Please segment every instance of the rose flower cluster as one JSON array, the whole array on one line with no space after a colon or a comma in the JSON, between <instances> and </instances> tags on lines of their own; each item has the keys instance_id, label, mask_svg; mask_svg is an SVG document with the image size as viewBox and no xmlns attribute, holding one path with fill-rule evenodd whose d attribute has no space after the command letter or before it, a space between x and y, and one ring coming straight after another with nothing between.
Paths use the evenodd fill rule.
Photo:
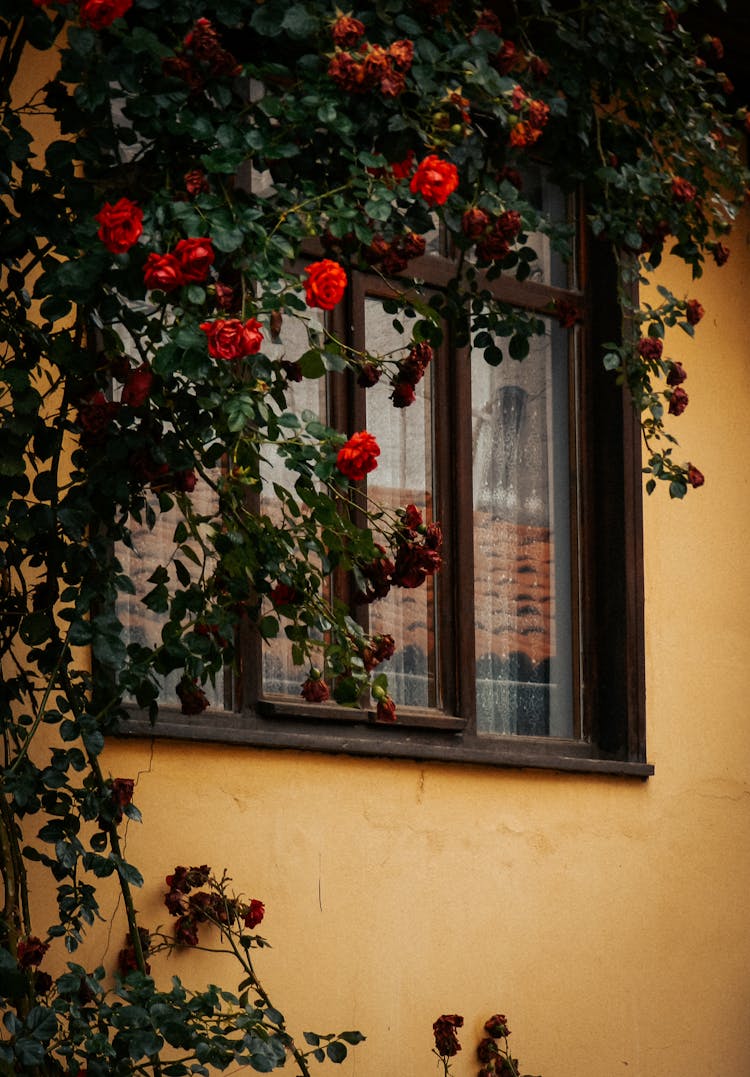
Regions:
<instances>
[{"instance_id":1,"label":"rose flower cluster","mask_svg":"<svg viewBox=\"0 0 750 1077\"><path fill-rule=\"evenodd\" d=\"M502 260L508 255L522 228L522 221L519 211L508 209L494 218L480 207L472 206L465 211L462 217L462 230L465 236L476 244L477 257L482 264Z\"/></svg>"},{"instance_id":2,"label":"rose flower cluster","mask_svg":"<svg viewBox=\"0 0 750 1077\"><path fill-rule=\"evenodd\" d=\"M398 510L399 524L391 538L391 544L396 552L394 561L389 558L384 547L377 545L378 556L372 561L360 567L361 574L366 582L366 589L358 593L357 602L369 603L386 596L393 585L412 590L422 585L428 577L436 573L441 565L442 532L439 523L433 522L425 525L420 511L414 504Z\"/></svg>"},{"instance_id":3,"label":"rose flower cluster","mask_svg":"<svg viewBox=\"0 0 750 1077\"><path fill-rule=\"evenodd\" d=\"M175 940L181 946L197 946L199 942L198 928L201 924L208 923L221 927L227 927L241 922L244 927L251 930L262 922L265 912L264 904L255 898L246 903L235 897L228 897L213 877L209 865L203 865L196 867L177 866L172 874L166 877L167 891L164 902L170 915L176 917Z\"/></svg>"},{"instance_id":4,"label":"rose flower cluster","mask_svg":"<svg viewBox=\"0 0 750 1077\"><path fill-rule=\"evenodd\" d=\"M387 47L372 44L362 40L365 32L364 24L360 20L347 16L340 16L332 27L332 35L336 50L329 63L328 74L337 85L346 92L363 94L377 89L386 97L396 98L404 91L406 83L405 77L412 65L414 52L413 42L406 39L396 41Z\"/></svg>"},{"instance_id":5,"label":"rose flower cluster","mask_svg":"<svg viewBox=\"0 0 750 1077\"><path fill-rule=\"evenodd\" d=\"M215 29L206 17L198 19L185 37L179 54L165 58L162 62L162 68L165 74L182 80L193 90L197 91L203 88L208 78L225 77L233 77L241 73L241 66L233 55L224 48Z\"/></svg>"}]
</instances>

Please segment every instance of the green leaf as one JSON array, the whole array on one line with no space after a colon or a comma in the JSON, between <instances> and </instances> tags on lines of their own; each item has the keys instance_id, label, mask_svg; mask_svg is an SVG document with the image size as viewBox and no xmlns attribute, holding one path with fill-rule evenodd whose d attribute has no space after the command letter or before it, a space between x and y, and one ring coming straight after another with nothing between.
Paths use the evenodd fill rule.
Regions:
<instances>
[{"instance_id":1,"label":"green leaf","mask_svg":"<svg viewBox=\"0 0 750 1077\"><path fill-rule=\"evenodd\" d=\"M334 1041L326 1046L326 1053L329 1059L335 1063L342 1063L346 1058L348 1053L347 1048L344 1044L338 1041Z\"/></svg>"}]
</instances>

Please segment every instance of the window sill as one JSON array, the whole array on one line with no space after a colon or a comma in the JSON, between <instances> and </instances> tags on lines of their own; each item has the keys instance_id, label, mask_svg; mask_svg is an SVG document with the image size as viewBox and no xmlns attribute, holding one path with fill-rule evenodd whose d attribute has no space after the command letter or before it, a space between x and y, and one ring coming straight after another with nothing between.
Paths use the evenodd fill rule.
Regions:
<instances>
[{"instance_id":1,"label":"window sill","mask_svg":"<svg viewBox=\"0 0 750 1077\"><path fill-rule=\"evenodd\" d=\"M161 708L157 726L153 726L142 712L133 709L127 727L121 729L119 735L125 738L152 737L237 745L268 749L282 749L368 757L382 757L516 769L529 769L646 779L654 773L654 766L646 762L597 757L589 753L589 746L585 742L497 736L474 738L470 744L464 741L459 731L452 732L444 727L426 732L420 728L362 722L347 729L339 722L327 721L322 716L318 727L310 723L286 721L281 727L278 719L220 711L207 711L199 716L186 716L170 708Z\"/></svg>"}]
</instances>

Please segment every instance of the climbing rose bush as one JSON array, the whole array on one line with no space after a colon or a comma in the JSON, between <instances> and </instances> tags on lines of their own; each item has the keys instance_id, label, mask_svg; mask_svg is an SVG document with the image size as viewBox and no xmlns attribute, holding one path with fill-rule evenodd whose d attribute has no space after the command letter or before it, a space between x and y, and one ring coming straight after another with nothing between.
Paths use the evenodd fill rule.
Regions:
<instances>
[{"instance_id":1,"label":"climbing rose bush","mask_svg":"<svg viewBox=\"0 0 750 1077\"><path fill-rule=\"evenodd\" d=\"M107 774L103 747L136 710L157 722L166 692L185 717L211 719L219 677L237 663L236 640L283 638L299 671L298 707L374 704L366 721L399 722L384 667L404 643L387 631L369 632L363 609L398 588L427 587L443 562L442 530L425 505L378 506L367 481L389 447L365 429L336 430L308 404L324 377L341 392L378 389L407 423L446 338L491 363L524 359L550 319L571 333L584 321L584 304L563 296L540 314L499 303L486 284L502 274L524 282L536 270L538 239L562 259L572 257L570 222L551 220L533 199L529 170L584 206L590 242L612 251L625 330L596 357L629 391L642 422L646 488L681 497L709 482L674 439L688 402L688 368L673 358L677 330L701 339L703 267L722 267L731 256L731 226L749 183L739 152L750 118L731 86L717 35L696 42L689 31L692 0L669 5L631 0L484 6L471 0L366 1L346 12L323 0L171 0L8 0L0 13L0 315L1 531L3 786L0 855L6 906L0 930L0 994L5 1009L0 1071L24 1075L188 1074L245 1065L266 1073L292 1059L302 1075L320 1061L339 1062L361 1034L305 1035L306 1049L297 1046L254 972L264 902L237 894L205 865L177 868L167 882L172 933L141 922L133 892L145 882L124 851L123 828L140 821L136 778ZM238 991L161 986L162 951L218 942L240 962ZM395 336L389 352L341 340L356 272L378 278ZM123 896L111 930L123 940L117 969L99 967L82 946L101 909L97 886L114 878ZM649 282L666 253L685 261L696 282L684 296L661 288L652 304L633 304L634 286ZM157 563L138 597L122 562L150 530L159 530ZM58 900L53 924L30 912L27 860ZM158 623L155 640L128 637L121 621L124 601ZM424 289L424 263L438 249L456 254L442 289ZM443 1060L453 1057L461 1018L447 1014L436 1029ZM330 574L351 579L351 607L328 600ZM495 1072L511 1058L485 1042L482 1072ZM500 1014L488 1040L508 1035Z\"/></svg>"}]
</instances>

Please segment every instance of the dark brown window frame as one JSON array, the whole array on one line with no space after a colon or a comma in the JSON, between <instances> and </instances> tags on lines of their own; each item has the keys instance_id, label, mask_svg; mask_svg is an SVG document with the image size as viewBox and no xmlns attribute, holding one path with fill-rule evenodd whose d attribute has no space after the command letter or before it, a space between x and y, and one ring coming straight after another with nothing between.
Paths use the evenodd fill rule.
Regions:
<instances>
[{"instance_id":1,"label":"dark brown window frame","mask_svg":"<svg viewBox=\"0 0 750 1077\"><path fill-rule=\"evenodd\" d=\"M273 748L605 774L645 778L654 772L646 760L640 433L636 415L624 392L596 359L602 341L617 337L620 319L615 261L604 246L589 239L581 245L581 290L555 287L502 276L489 284L499 300L547 315L552 299L568 299L585 309L585 341L572 365L570 401L577 436L571 440L570 469L579 492L574 513L574 622L581 627L574 685L582 716L580 738L533 737L475 732L471 718L475 708L473 655L451 646L449 633L442 632L443 699L454 714L399 707L399 721L394 725L374 722L375 712L263 697L258 691L261 678L258 641L248 629L240 643L243 666L234 684L234 710L210 710L198 717L185 717L168 706L160 707L156 728L135 712L123 734L137 736L157 732L160 736ZM455 378L452 385L439 386L434 423L452 434L436 441L437 502L444 531L444 560L454 568L441 596L441 622L450 626L465 589L473 587L471 556L466 551L472 503L449 493L467 487L458 477L471 473L471 447L455 416L469 407L469 379ZM363 274L354 274L347 304L336 312L334 328L363 343L351 313L367 295L387 291ZM431 254L409 264L412 274L438 288L450 280L455 267L448 258ZM353 430L363 427L362 398L351 394L346 404ZM447 379L455 364L443 361L432 365L437 377ZM342 391L341 382L331 390L334 401Z\"/></svg>"}]
</instances>

